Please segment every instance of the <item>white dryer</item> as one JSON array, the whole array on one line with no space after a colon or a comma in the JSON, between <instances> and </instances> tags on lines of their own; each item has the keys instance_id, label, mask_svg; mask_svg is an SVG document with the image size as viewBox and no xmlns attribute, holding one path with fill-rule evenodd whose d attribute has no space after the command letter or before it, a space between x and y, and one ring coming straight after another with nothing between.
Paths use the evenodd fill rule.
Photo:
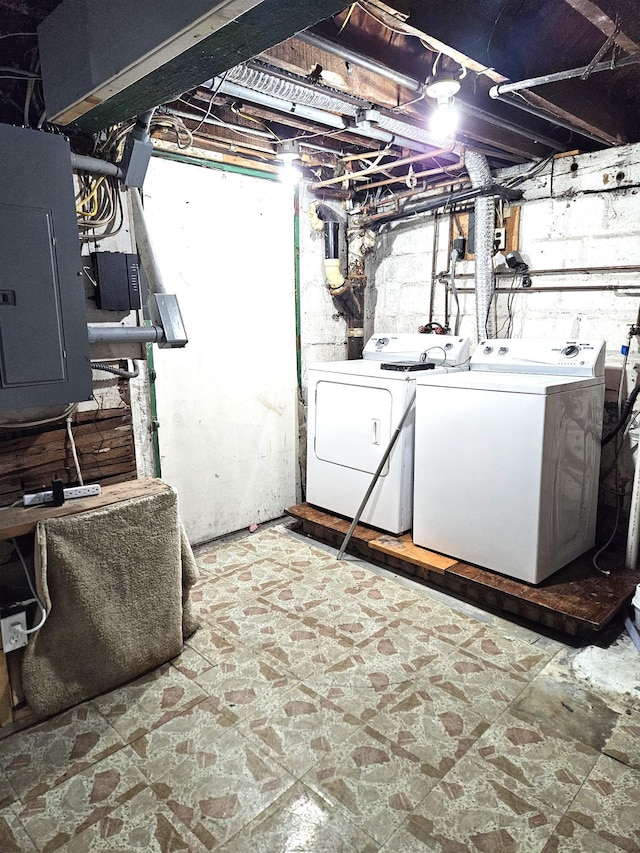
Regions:
<instances>
[{"instance_id":1,"label":"white dryer","mask_svg":"<svg viewBox=\"0 0 640 853\"><path fill-rule=\"evenodd\" d=\"M469 339L452 336L381 333L373 336L365 346L362 360L315 363L308 367L307 463L306 499L309 503L349 518L354 517L391 438L414 394L416 376L450 370L469 370ZM412 411L403 428L361 517L362 522L392 533L401 533L411 529L413 490L413 444L414 420ZM434 365L430 370L412 370L419 365Z\"/></svg>"},{"instance_id":2,"label":"white dryer","mask_svg":"<svg viewBox=\"0 0 640 853\"><path fill-rule=\"evenodd\" d=\"M416 544L536 585L594 545L604 396L604 341L502 340L481 341L471 359L471 371L452 376L417 379L414 519L413 540Z\"/></svg>"}]
</instances>

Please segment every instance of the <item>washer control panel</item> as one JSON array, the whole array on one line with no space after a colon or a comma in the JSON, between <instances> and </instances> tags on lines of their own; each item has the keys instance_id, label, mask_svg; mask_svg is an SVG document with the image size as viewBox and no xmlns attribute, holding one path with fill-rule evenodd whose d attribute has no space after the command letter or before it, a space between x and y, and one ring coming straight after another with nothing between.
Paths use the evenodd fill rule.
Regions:
<instances>
[{"instance_id":1,"label":"washer control panel","mask_svg":"<svg viewBox=\"0 0 640 853\"><path fill-rule=\"evenodd\" d=\"M599 377L604 375L605 342L600 340L522 339L488 339L480 341L471 358L471 370L540 374Z\"/></svg>"},{"instance_id":2,"label":"washer control panel","mask_svg":"<svg viewBox=\"0 0 640 853\"><path fill-rule=\"evenodd\" d=\"M376 360L388 362L404 362L409 361L430 363L435 365L454 366L463 366L468 369L470 358L470 340L466 338L450 335L411 333L379 333L373 335L366 344L363 351L363 359L368 360Z\"/></svg>"}]
</instances>

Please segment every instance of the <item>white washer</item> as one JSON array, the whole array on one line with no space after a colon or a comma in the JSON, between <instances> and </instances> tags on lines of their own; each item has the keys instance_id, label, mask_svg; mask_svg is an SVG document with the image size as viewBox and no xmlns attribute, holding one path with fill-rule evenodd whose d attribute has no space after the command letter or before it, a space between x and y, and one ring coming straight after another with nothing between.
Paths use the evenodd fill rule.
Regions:
<instances>
[{"instance_id":1,"label":"white washer","mask_svg":"<svg viewBox=\"0 0 640 853\"><path fill-rule=\"evenodd\" d=\"M414 517L413 542L419 545L536 585L594 545L604 393L604 341L483 340L482 341L472 355L470 371L452 376L421 377L417 381Z\"/></svg>"},{"instance_id":2,"label":"white washer","mask_svg":"<svg viewBox=\"0 0 640 853\"><path fill-rule=\"evenodd\" d=\"M372 337L365 347L362 360L310 364L308 373L307 466L306 500L312 504L350 518L354 517L393 433L413 396L416 376L451 370L469 370L469 339L451 336L380 333ZM392 533L401 533L411 529L413 490L413 440L414 420L412 411L404 426L361 517L362 522ZM383 363L422 362L437 365L431 370L413 372L384 369Z\"/></svg>"}]
</instances>

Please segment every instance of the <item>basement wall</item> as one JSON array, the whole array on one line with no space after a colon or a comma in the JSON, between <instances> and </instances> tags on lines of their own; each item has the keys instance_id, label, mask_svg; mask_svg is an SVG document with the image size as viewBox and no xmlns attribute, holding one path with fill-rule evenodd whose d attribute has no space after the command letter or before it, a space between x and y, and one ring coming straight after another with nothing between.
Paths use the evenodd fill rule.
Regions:
<instances>
[{"instance_id":1,"label":"basement wall","mask_svg":"<svg viewBox=\"0 0 640 853\"><path fill-rule=\"evenodd\" d=\"M513 337L599 338L607 340L607 385L609 398L617 397L621 363L620 346L626 342L629 326L638 320L640 272L586 272L584 268L640 265L640 145L631 145L596 153L563 157L552 161L542 172L522 184L518 249L531 270L532 287L529 291L517 286L513 295ZM436 280L437 272L448 270L450 222L448 216L428 214L408 222L393 224L380 230L376 246L367 263L369 332L374 331L414 331L428 319L431 287L434 292L433 320L443 321L445 286ZM476 342L474 295L461 292L462 321L460 331ZM463 291L473 291L473 261L458 262L458 272L457 286ZM497 298L497 328L506 336L508 293L499 293ZM501 181L531 170L528 166L505 170L496 176ZM630 371L639 360L637 344L633 341L629 361ZM512 274L498 277L498 287L510 287ZM565 270L553 275L536 275L536 270ZM630 372L625 381L630 388L635 384L635 373Z\"/></svg>"}]
</instances>

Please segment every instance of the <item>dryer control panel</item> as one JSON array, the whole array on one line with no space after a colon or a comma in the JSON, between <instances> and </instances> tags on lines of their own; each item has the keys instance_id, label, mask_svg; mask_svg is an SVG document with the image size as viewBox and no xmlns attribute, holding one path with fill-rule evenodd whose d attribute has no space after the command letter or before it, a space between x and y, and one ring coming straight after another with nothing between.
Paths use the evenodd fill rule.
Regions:
<instances>
[{"instance_id":1,"label":"dryer control panel","mask_svg":"<svg viewBox=\"0 0 640 853\"><path fill-rule=\"evenodd\" d=\"M363 359L391 362L427 362L435 365L468 367L470 359L470 342L468 338L449 335L410 333L377 333L372 336L364 347Z\"/></svg>"},{"instance_id":2,"label":"dryer control panel","mask_svg":"<svg viewBox=\"0 0 640 853\"><path fill-rule=\"evenodd\" d=\"M521 374L544 374L591 377L604 376L605 342L600 340L526 339L488 339L480 341L471 358L471 370L520 373Z\"/></svg>"}]
</instances>

